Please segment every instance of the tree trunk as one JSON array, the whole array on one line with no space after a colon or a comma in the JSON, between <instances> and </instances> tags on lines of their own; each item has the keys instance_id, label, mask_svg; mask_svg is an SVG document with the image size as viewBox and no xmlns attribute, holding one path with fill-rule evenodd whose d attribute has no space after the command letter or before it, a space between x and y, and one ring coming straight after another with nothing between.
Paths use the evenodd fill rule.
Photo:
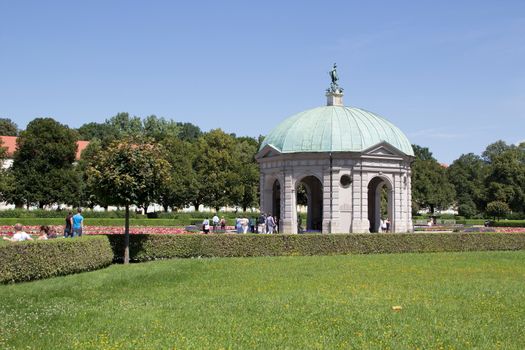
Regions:
<instances>
[{"instance_id":1,"label":"tree trunk","mask_svg":"<svg viewBox=\"0 0 525 350\"><path fill-rule=\"evenodd\" d=\"M124 247L124 264L129 264L129 206L130 205L126 204L125 209L125 226Z\"/></svg>"},{"instance_id":2,"label":"tree trunk","mask_svg":"<svg viewBox=\"0 0 525 350\"><path fill-rule=\"evenodd\" d=\"M199 208L201 203L200 202L196 202L194 203L195 211L198 212L199 212Z\"/></svg>"}]
</instances>

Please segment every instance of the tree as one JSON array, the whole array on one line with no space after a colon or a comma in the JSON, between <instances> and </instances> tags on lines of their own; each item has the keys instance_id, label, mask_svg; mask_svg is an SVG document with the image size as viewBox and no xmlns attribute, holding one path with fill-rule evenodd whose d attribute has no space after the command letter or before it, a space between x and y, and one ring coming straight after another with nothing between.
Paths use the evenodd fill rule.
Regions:
<instances>
[{"instance_id":1,"label":"tree","mask_svg":"<svg viewBox=\"0 0 525 350\"><path fill-rule=\"evenodd\" d=\"M153 115L146 117L143 121L143 128L145 136L149 137L153 139L158 142L168 138L177 138L180 132L180 127L174 121L163 118L159 118Z\"/></svg>"},{"instance_id":2,"label":"tree","mask_svg":"<svg viewBox=\"0 0 525 350\"><path fill-rule=\"evenodd\" d=\"M106 148L101 150L90 162L87 169L87 178L90 188L94 190L96 196L102 201L111 205L124 206L125 212L124 264L129 263L129 206L158 201L161 196L162 188L169 183L171 167L167 160L162 156L165 152L161 146L153 143L149 140L140 140L136 138L127 138L115 141Z\"/></svg>"},{"instance_id":3,"label":"tree","mask_svg":"<svg viewBox=\"0 0 525 350\"><path fill-rule=\"evenodd\" d=\"M180 129L179 130L179 137L181 140L193 142L197 141L202 135L203 134L200 128L197 126L191 123L185 122L186 123L178 122L177 125Z\"/></svg>"},{"instance_id":4,"label":"tree","mask_svg":"<svg viewBox=\"0 0 525 350\"><path fill-rule=\"evenodd\" d=\"M506 151L511 149L515 146L511 145L508 145L505 141L501 140L499 140L487 146L485 150L482 154L482 158L488 163L492 163L496 157L500 155Z\"/></svg>"},{"instance_id":5,"label":"tree","mask_svg":"<svg viewBox=\"0 0 525 350\"><path fill-rule=\"evenodd\" d=\"M108 144L119 137L119 133L117 129L113 126L108 123L99 123L92 122L82 125L78 130L80 139L90 141L96 139L100 140L103 144Z\"/></svg>"},{"instance_id":6,"label":"tree","mask_svg":"<svg viewBox=\"0 0 525 350\"><path fill-rule=\"evenodd\" d=\"M0 135L3 136L17 136L18 134L18 128L17 124L12 121L11 119L7 118L0 118Z\"/></svg>"},{"instance_id":7,"label":"tree","mask_svg":"<svg viewBox=\"0 0 525 350\"><path fill-rule=\"evenodd\" d=\"M423 208L428 209L432 214L437 209L446 209L453 203L455 194L454 188L448 179L445 168L436 161L429 150L413 144L416 158L412 165L412 175L411 179L412 185L412 190L413 210L416 211Z\"/></svg>"},{"instance_id":8,"label":"tree","mask_svg":"<svg viewBox=\"0 0 525 350\"><path fill-rule=\"evenodd\" d=\"M75 204L78 199L78 173L73 169L77 147L76 143L78 136L76 132L50 118L37 118L28 124L27 129L21 132L17 140L17 148L14 154L13 166L10 170L15 178L13 189L9 196L11 202L29 205L38 205L41 209L46 205L57 203Z\"/></svg>"},{"instance_id":9,"label":"tree","mask_svg":"<svg viewBox=\"0 0 525 350\"><path fill-rule=\"evenodd\" d=\"M162 189L161 194L160 202L166 211L168 207L175 208L183 207L191 203L197 192L197 180L196 175L192 168L193 160L195 156L195 146L191 143L174 138L167 138L162 141L163 146L166 151L165 157L171 165L172 170L171 175L171 179L168 185Z\"/></svg>"},{"instance_id":10,"label":"tree","mask_svg":"<svg viewBox=\"0 0 525 350\"><path fill-rule=\"evenodd\" d=\"M255 139L248 137L241 137L236 139L233 163L233 170L229 179L228 187L230 200L232 204L241 206L245 212L248 208L257 205L258 200L259 178L259 168L255 159L255 155L258 150L258 144Z\"/></svg>"},{"instance_id":11,"label":"tree","mask_svg":"<svg viewBox=\"0 0 525 350\"><path fill-rule=\"evenodd\" d=\"M412 144L412 149L413 147L414 154L417 160L425 161L429 160L436 161L436 160L433 156L431 151L426 147L422 147L418 145Z\"/></svg>"},{"instance_id":12,"label":"tree","mask_svg":"<svg viewBox=\"0 0 525 350\"><path fill-rule=\"evenodd\" d=\"M507 203L499 201L493 201L489 203L488 203L486 207L486 212L490 217L491 215L494 219L498 219L506 216L510 211L510 209Z\"/></svg>"},{"instance_id":13,"label":"tree","mask_svg":"<svg viewBox=\"0 0 525 350\"><path fill-rule=\"evenodd\" d=\"M8 193L13 191L14 180L12 176L11 172L8 171L2 166L0 166L0 201L6 201L8 198ZM3 146L3 142L0 138L0 165L2 165L7 157L7 148Z\"/></svg>"},{"instance_id":14,"label":"tree","mask_svg":"<svg viewBox=\"0 0 525 350\"><path fill-rule=\"evenodd\" d=\"M447 170L448 176L455 189L457 198L456 199L459 214L468 218L480 212L484 211L486 204L485 196L486 196L484 183L488 170L488 165L478 156L472 153L462 155L450 165Z\"/></svg>"},{"instance_id":15,"label":"tree","mask_svg":"<svg viewBox=\"0 0 525 350\"><path fill-rule=\"evenodd\" d=\"M197 179L197 189L192 199L192 201L197 211L199 205L202 204L214 208L218 211L220 207L231 204L230 194L232 179L234 178L233 169L235 149L235 139L218 128L205 134L198 139L196 145L196 156L194 160L193 168L196 173Z\"/></svg>"},{"instance_id":16,"label":"tree","mask_svg":"<svg viewBox=\"0 0 525 350\"><path fill-rule=\"evenodd\" d=\"M513 147L492 156L489 168L489 173L486 179L485 184L487 191L487 201L498 201L507 203L512 211L521 212L525 211L525 152L515 147Z\"/></svg>"},{"instance_id":17,"label":"tree","mask_svg":"<svg viewBox=\"0 0 525 350\"><path fill-rule=\"evenodd\" d=\"M144 130L141 119L136 116L130 117L128 113L122 112L116 115L108 120L106 120L106 124L110 125L112 127L116 130L119 137L136 137L141 136Z\"/></svg>"}]
</instances>

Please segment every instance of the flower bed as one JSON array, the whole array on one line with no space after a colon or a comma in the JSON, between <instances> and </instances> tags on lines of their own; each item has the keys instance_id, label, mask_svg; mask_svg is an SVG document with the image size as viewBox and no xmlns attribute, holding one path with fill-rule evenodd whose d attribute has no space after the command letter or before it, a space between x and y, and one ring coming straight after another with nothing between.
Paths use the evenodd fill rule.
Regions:
<instances>
[{"instance_id":1,"label":"flower bed","mask_svg":"<svg viewBox=\"0 0 525 350\"><path fill-rule=\"evenodd\" d=\"M186 227L148 227L134 226L130 228L130 234L187 234L201 232L200 230L195 231ZM83 235L96 235L119 234L124 234L124 226L92 226L84 226L83 231ZM12 235L14 232L13 226L0 226L0 235ZM24 231L30 234L35 235L39 234L40 226L24 226ZM50 226L56 230L58 236L63 236L63 226ZM227 226L225 230L233 230L234 226ZM219 231L216 233L222 233L225 231Z\"/></svg>"}]
</instances>

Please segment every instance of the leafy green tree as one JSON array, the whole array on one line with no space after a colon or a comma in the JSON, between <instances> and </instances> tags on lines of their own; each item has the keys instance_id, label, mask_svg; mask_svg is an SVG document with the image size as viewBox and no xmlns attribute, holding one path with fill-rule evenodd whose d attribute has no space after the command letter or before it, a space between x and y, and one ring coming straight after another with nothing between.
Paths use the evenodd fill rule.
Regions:
<instances>
[{"instance_id":1,"label":"leafy green tree","mask_svg":"<svg viewBox=\"0 0 525 350\"><path fill-rule=\"evenodd\" d=\"M168 138L177 138L180 132L180 127L174 121L163 118L159 118L154 115L146 117L143 121L143 128L145 136L149 137L153 139L158 142Z\"/></svg>"},{"instance_id":2,"label":"leafy green tree","mask_svg":"<svg viewBox=\"0 0 525 350\"><path fill-rule=\"evenodd\" d=\"M514 147L501 152L497 155L492 156L489 168L489 173L485 181L487 189L487 201L498 201L507 203L514 212L523 212L525 208L525 153L518 148Z\"/></svg>"},{"instance_id":3,"label":"leafy green tree","mask_svg":"<svg viewBox=\"0 0 525 350\"><path fill-rule=\"evenodd\" d=\"M14 180L11 172L10 172L2 166L0 167L0 201L6 201L9 199L8 194L13 191ZM0 166L6 160L7 156L7 148L3 147L3 143L0 138Z\"/></svg>"},{"instance_id":4,"label":"leafy green tree","mask_svg":"<svg viewBox=\"0 0 525 350\"><path fill-rule=\"evenodd\" d=\"M0 118L0 135L3 136L17 136L18 134L18 128L17 124L12 121L11 119L7 118Z\"/></svg>"},{"instance_id":5,"label":"leafy green tree","mask_svg":"<svg viewBox=\"0 0 525 350\"><path fill-rule=\"evenodd\" d=\"M167 138L162 141L163 146L166 151L165 157L171 165L172 170L170 183L161 190L160 203L166 212L170 206L173 209L183 207L190 204L196 195L198 188L196 175L192 168L196 146L186 141L183 141L176 138Z\"/></svg>"},{"instance_id":6,"label":"leafy green tree","mask_svg":"<svg viewBox=\"0 0 525 350\"><path fill-rule=\"evenodd\" d=\"M28 124L27 129L21 132L17 140L17 149L14 154L14 161L11 170L15 180L13 190L10 194L10 201L16 203L23 203L27 205L38 205L41 209L46 205L57 203L75 204L78 199L78 174L73 167L77 147L76 143L78 136L76 132L50 118L37 118Z\"/></svg>"},{"instance_id":7,"label":"leafy green tree","mask_svg":"<svg viewBox=\"0 0 525 350\"><path fill-rule=\"evenodd\" d=\"M488 163L492 163L496 157L507 151L511 149L516 146L510 145L508 145L505 141L501 140L499 140L487 146L485 150L482 154L482 158Z\"/></svg>"},{"instance_id":8,"label":"leafy green tree","mask_svg":"<svg viewBox=\"0 0 525 350\"><path fill-rule=\"evenodd\" d=\"M495 219L504 218L510 211L510 209L507 203L499 201L493 201L489 203L488 203L486 207L486 212L487 214Z\"/></svg>"},{"instance_id":9,"label":"leafy green tree","mask_svg":"<svg viewBox=\"0 0 525 350\"><path fill-rule=\"evenodd\" d=\"M472 153L462 155L449 166L447 170L448 176L455 189L458 209L459 214L466 217L470 217L476 214L484 211L486 205L485 196L486 196L484 183L488 170L487 164L478 156Z\"/></svg>"},{"instance_id":10,"label":"leafy green tree","mask_svg":"<svg viewBox=\"0 0 525 350\"><path fill-rule=\"evenodd\" d=\"M235 177L234 170L235 138L219 129L216 129L204 134L198 139L196 145L196 156L194 160L193 168L196 173L197 179L197 188L193 197L192 201L197 211L200 204L214 208L218 211L220 207L232 204L230 198L230 193L231 189L228 185L232 183L232 179Z\"/></svg>"},{"instance_id":11,"label":"leafy green tree","mask_svg":"<svg viewBox=\"0 0 525 350\"><path fill-rule=\"evenodd\" d=\"M184 141L188 141L193 142L197 141L202 135L203 134L200 128L197 126L191 123L186 122L182 123L183 122L178 122L177 125L179 128L179 138Z\"/></svg>"},{"instance_id":12,"label":"leafy green tree","mask_svg":"<svg viewBox=\"0 0 525 350\"><path fill-rule=\"evenodd\" d=\"M125 207L125 231L124 264L129 263L129 205L141 205L145 203L158 202L161 196L162 188L169 184L171 168L169 163L162 155L166 153L162 147L147 140L141 140L134 138L127 138L112 142L109 147L102 149L90 162L87 169L87 180L95 195L104 203Z\"/></svg>"},{"instance_id":13,"label":"leafy green tree","mask_svg":"<svg viewBox=\"0 0 525 350\"><path fill-rule=\"evenodd\" d=\"M255 139L248 137L241 137L236 139L233 163L233 170L229 179L230 180L228 185L230 201L232 204L241 206L245 212L248 207L256 206L258 201L259 179L259 168L254 156L258 150L258 144Z\"/></svg>"},{"instance_id":14,"label":"leafy green tree","mask_svg":"<svg viewBox=\"0 0 525 350\"><path fill-rule=\"evenodd\" d=\"M108 120L106 120L106 124L110 125L112 127L116 130L119 137L137 137L143 134L144 131L142 121L139 117L135 116L131 117L128 113L122 112L116 115Z\"/></svg>"},{"instance_id":15,"label":"leafy green tree","mask_svg":"<svg viewBox=\"0 0 525 350\"><path fill-rule=\"evenodd\" d=\"M412 145L415 152L416 158L412 165L412 178L411 176L412 189L413 210L417 211L424 208L429 210L432 214L437 209L447 209L454 201L455 193L453 185L449 182L445 168L436 161L429 150L416 145Z\"/></svg>"},{"instance_id":16,"label":"leafy green tree","mask_svg":"<svg viewBox=\"0 0 525 350\"><path fill-rule=\"evenodd\" d=\"M91 122L83 125L78 129L79 137L80 139L90 141L96 139L100 140L103 144L108 144L119 137L119 133L117 129L113 126L108 123L101 123Z\"/></svg>"},{"instance_id":17,"label":"leafy green tree","mask_svg":"<svg viewBox=\"0 0 525 350\"><path fill-rule=\"evenodd\" d=\"M436 161L436 160L433 156L431 151L426 147L422 147L418 145L412 144L412 147L414 151L414 154L417 160L425 161L429 160Z\"/></svg>"}]
</instances>

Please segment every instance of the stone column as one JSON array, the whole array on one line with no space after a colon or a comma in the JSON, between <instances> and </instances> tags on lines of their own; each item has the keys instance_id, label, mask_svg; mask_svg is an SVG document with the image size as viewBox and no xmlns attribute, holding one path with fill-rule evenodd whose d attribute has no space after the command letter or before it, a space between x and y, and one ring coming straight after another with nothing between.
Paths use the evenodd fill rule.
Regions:
<instances>
[{"instance_id":1,"label":"stone column","mask_svg":"<svg viewBox=\"0 0 525 350\"><path fill-rule=\"evenodd\" d=\"M353 191L352 202L352 216L351 233L369 233L368 206L368 173L354 168L353 173L353 180L352 187Z\"/></svg>"},{"instance_id":2,"label":"stone column","mask_svg":"<svg viewBox=\"0 0 525 350\"><path fill-rule=\"evenodd\" d=\"M296 201L295 180L292 173L289 171L284 171L284 180L281 186L281 216L279 224L279 232L286 233L297 234L297 222Z\"/></svg>"}]
</instances>

